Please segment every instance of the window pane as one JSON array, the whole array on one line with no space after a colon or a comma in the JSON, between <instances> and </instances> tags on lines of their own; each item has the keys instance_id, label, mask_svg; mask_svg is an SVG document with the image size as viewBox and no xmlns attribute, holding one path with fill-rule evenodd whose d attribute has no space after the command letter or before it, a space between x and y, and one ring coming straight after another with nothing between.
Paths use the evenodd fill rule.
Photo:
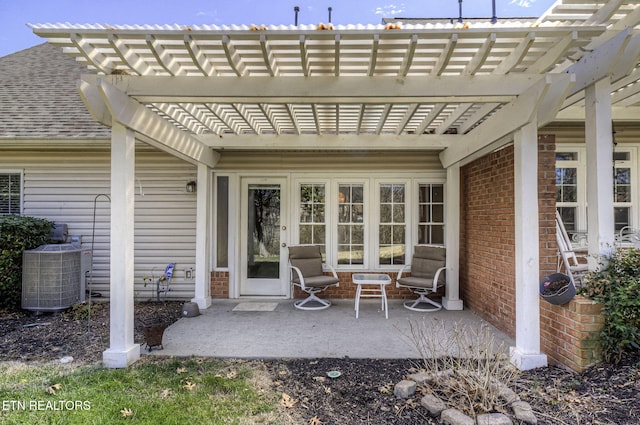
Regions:
<instances>
[{"instance_id":1,"label":"window pane","mask_svg":"<svg viewBox=\"0 0 640 425\"><path fill-rule=\"evenodd\" d=\"M8 214L19 215L20 213L21 197L20 174L0 174L0 214Z\"/></svg>"},{"instance_id":2,"label":"window pane","mask_svg":"<svg viewBox=\"0 0 640 425\"><path fill-rule=\"evenodd\" d=\"M616 185L617 184L630 184L631 178L630 179L631 172L630 168L616 168L615 173L615 177L614 177Z\"/></svg>"},{"instance_id":3,"label":"window pane","mask_svg":"<svg viewBox=\"0 0 640 425\"><path fill-rule=\"evenodd\" d=\"M431 185L432 191L432 202L435 203L443 203L444 201L444 190L443 185L439 184L435 184L437 185Z\"/></svg>"},{"instance_id":4,"label":"window pane","mask_svg":"<svg viewBox=\"0 0 640 425\"><path fill-rule=\"evenodd\" d=\"M577 202L578 197L577 180L577 168L572 167L570 168L556 168L556 202Z\"/></svg>"},{"instance_id":5,"label":"window pane","mask_svg":"<svg viewBox=\"0 0 640 425\"><path fill-rule=\"evenodd\" d=\"M426 222L431 221L430 209L429 205L420 205L419 208L419 221L422 222Z\"/></svg>"},{"instance_id":6,"label":"window pane","mask_svg":"<svg viewBox=\"0 0 640 425\"><path fill-rule=\"evenodd\" d=\"M363 202L364 184L340 184L337 196L338 204L338 264L342 265L357 264L363 264L364 224L364 206Z\"/></svg>"},{"instance_id":7,"label":"window pane","mask_svg":"<svg viewBox=\"0 0 640 425\"><path fill-rule=\"evenodd\" d=\"M349 243L350 239L350 226L346 225L339 225L338 228L338 243L341 244L345 244Z\"/></svg>"},{"instance_id":8,"label":"window pane","mask_svg":"<svg viewBox=\"0 0 640 425\"><path fill-rule=\"evenodd\" d=\"M392 242L392 235L391 228L393 227L386 225L382 226L380 226L379 233L379 240L382 250L382 245L390 245Z\"/></svg>"},{"instance_id":9,"label":"window pane","mask_svg":"<svg viewBox=\"0 0 640 425\"><path fill-rule=\"evenodd\" d=\"M557 152L556 155L556 161L577 161L578 159L578 152Z\"/></svg>"},{"instance_id":10,"label":"window pane","mask_svg":"<svg viewBox=\"0 0 640 425\"><path fill-rule=\"evenodd\" d=\"M440 184L421 184L419 191L419 202L418 209L419 213L418 234L418 244L444 244L444 185Z\"/></svg>"},{"instance_id":11,"label":"window pane","mask_svg":"<svg viewBox=\"0 0 640 425\"><path fill-rule=\"evenodd\" d=\"M352 210L352 222L357 223L363 223L364 221L363 205L353 205Z\"/></svg>"},{"instance_id":12,"label":"window pane","mask_svg":"<svg viewBox=\"0 0 640 425\"><path fill-rule=\"evenodd\" d=\"M393 242L396 244L404 244L405 242L405 226L403 225L394 225L393 228Z\"/></svg>"},{"instance_id":13,"label":"window pane","mask_svg":"<svg viewBox=\"0 0 640 425\"><path fill-rule=\"evenodd\" d=\"M616 168L614 176L614 202L631 202L631 168Z\"/></svg>"},{"instance_id":14,"label":"window pane","mask_svg":"<svg viewBox=\"0 0 640 425\"><path fill-rule=\"evenodd\" d=\"M403 204L397 204L393 206L393 222L398 223L404 223L405 219L404 217L405 209L405 205Z\"/></svg>"},{"instance_id":15,"label":"window pane","mask_svg":"<svg viewBox=\"0 0 640 425\"><path fill-rule=\"evenodd\" d=\"M564 226L568 233L574 232L578 230L576 227L576 207L559 207L558 210L562 219Z\"/></svg>"},{"instance_id":16,"label":"window pane","mask_svg":"<svg viewBox=\"0 0 640 425\"><path fill-rule=\"evenodd\" d=\"M363 194L363 185L353 185L352 188L352 202L355 203L363 203L364 199Z\"/></svg>"},{"instance_id":17,"label":"window pane","mask_svg":"<svg viewBox=\"0 0 640 425\"><path fill-rule=\"evenodd\" d=\"M443 205L433 205L432 210L432 221L435 222L444 222L444 210Z\"/></svg>"},{"instance_id":18,"label":"window pane","mask_svg":"<svg viewBox=\"0 0 640 425\"><path fill-rule=\"evenodd\" d=\"M299 228L299 240L300 244L312 244L313 242L313 226L309 225L300 225Z\"/></svg>"},{"instance_id":19,"label":"window pane","mask_svg":"<svg viewBox=\"0 0 640 425\"><path fill-rule=\"evenodd\" d=\"M216 180L216 196L217 200L216 223L216 267L228 267L228 231L229 209L228 201L229 195L229 178L226 176L218 176Z\"/></svg>"},{"instance_id":20,"label":"window pane","mask_svg":"<svg viewBox=\"0 0 640 425\"><path fill-rule=\"evenodd\" d=\"M614 152L613 155L613 160L616 161L629 161L631 156L630 152Z\"/></svg>"},{"instance_id":21,"label":"window pane","mask_svg":"<svg viewBox=\"0 0 640 425\"><path fill-rule=\"evenodd\" d=\"M324 248L326 244L326 238L325 236L326 234L324 225L315 225L317 226L313 226L313 241L312 243L316 245L322 245L322 251L324 254Z\"/></svg>"},{"instance_id":22,"label":"window pane","mask_svg":"<svg viewBox=\"0 0 640 425\"><path fill-rule=\"evenodd\" d=\"M629 217L630 209L629 207L614 207L614 212L615 230L618 231L624 227L630 225L630 221Z\"/></svg>"},{"instance_id":23,"label":"window pane","mask_svg":"<svg viewBox=\"0 0 640 425\"><path fill-rule=\"evenodd\" d=\"M419 196L420 202L429 202L431 201L430 190L430 185L420 185L419 188Z\"/></svg>"},{"instance_id":24,"label":"window pane","mask_svg":"<svg viewBox=\"0 0 640 425\"><path fill-rule=\"evenodd\" d=\"M350 227L352 228L351 237L352 243L359 244L363 244L364 242L364 226L360 225L355 225Z\"/></svg>"},{"instance_id":25,"label":"window pane","mask_svg":"<svg viewBox=\"0 0 640 425\"><path fill-rule=\"evenodd\" d=\"M313 221L313 218L312 213L313 209L312 205L308 204L301 204L300 207L300 222L304 223L308 223Z\"/></svg>"},{"instance_id":26,"label":"window pane","mask_svg":"<svg viewBox=\"0 0 640 425\"><path fill-rule=\"evenodd\" d=\"M577 168L556 168L556 184L559 185L567 184L571 184L575 185L577 182Z\"/></svg>"},{"instance_id":27,"label":"window pane","mask_svg":"<svg viewBox=\"0 0 640 425\"><path fill-rule=\"evenodd\" d=\"M405 190L404 185L393 185L393 202L395 203L399 203L404 204L405 200L404 201L405 195Z\"/></svg>"},{"instance_id":28,"label":"window pane","mask_svg":"<svg viewBox=\"0 0 640 425\"><path fill-rule=\"evenodd\" d=\"M381 185L380 188L380 202L383 203L391 203L393 198L392 193L392 189L391 185Z\"/></svg>"},{"instance_id":29,"label":"window pane","mask_svg":"<svg viewBox=\"0 0 640 425\"><path fill-rule=\"evenodd\" d=\"M405 222L405 184L380 184L380 225L378 245L379 247L379 254L378 263L381 265L404 264L405 236L405 231L406 227ZM386 196L388 192L392 196Z\"/></svg>"},{"instance_id":30,"label":"window pane","mask_svg":"<svg viewBox=\"0 0 640 425\"><path fill-rule=\"evenodd\" d=\"M325 184L305 184L300 185L299 190L300 202L299 231L299 243L304 244L308 244L321 245L322 253L326 252L325 225Z\"/></svg>"},{"instance_id":31,"label":"window pane","mask_svg":"<svg viewBox=\"0 0 640 425\"><path fill-rule=\"evenodd\" d=\"M381 223L388 223L392 222L392 212L391 214L392 206L389 204L382 204L380 207L380 219Z\"/></svg>"},{"instance_id":32,"label":"window pane","mask_svg":"<svg viewBox=\"0 0 640 425\"><path fill-rule=\"evenodd\" d=\"M618 186L615 190L615 201L613 202L631 202L631 187L629 186L621 186L623 187Z\"/></svg>"},{"instance_id":33,"label":"window pane","mask_svg":"<svg viewBox=\"0 0 640 425\"><path fill-rule=\"evenodd\" d=\"M315 204L313 208L313 221L317 223L324 223L325 221L325 206L321 204Z\"/></svg>"},{"instance_id":34,"label":"window pane","mask_svg":"<svg viewBox=\"0 0 640 425\"><path fill-rule=\"evenodd\" d=\"M440 225L433 225L435 226L431 226L431 243L434 244L444 244L444 226Z\"/></svg>"}]
</instances>

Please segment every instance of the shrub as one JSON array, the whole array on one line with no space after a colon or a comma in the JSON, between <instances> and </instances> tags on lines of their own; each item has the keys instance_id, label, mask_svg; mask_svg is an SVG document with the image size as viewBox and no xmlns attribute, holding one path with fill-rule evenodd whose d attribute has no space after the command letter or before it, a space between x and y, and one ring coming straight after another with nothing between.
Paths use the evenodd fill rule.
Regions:
<instances>
[{"instance_id":1,"label":"shrub","mask_svg":"<svg viewBox=\"0 0 640 425\"><path fill-rule=\"evenodd\" d=\"M22 266L22 255L24 250L35 248L48 242L48 235L53 227L54 223L45 219L7 215L2 215L0 219L0 308L18 308L20 304L21 294Z\"/></svg>"},{"instance_id":2,"label":"shrub","mask_svg":"<svg viewBox=\"0 0 640 425\"><path fill-rule=\"evenodd\" d=\"M618 363L628 353L640 348L640 250L634 249L623 249L613 254L599 270L588 274L585 278L585 286L579 291L584 295L603 304L605 320L604 327L600 335L604 360L613 363Z\"/></svg>"},{"instance_id":3,"label":"shrub","mask_svg":"<svg viewBox=\"0 0 640 425\"><path fill-rule=\"evenodd\" d=\"M510 364L508 354L504 344L497 342L491 329L485 323L477 328L465 323L446 322L435 319L429 319L419 323L410 322L410 337L422 361L422 370L427 376L428 386L421 387L421 393L434 395L445 402L448 407L453 407L472 417L485 413L504 411L507 405L514 400L515 394L509 388L517 376L517 370Z\"/></svg>"}]
</instances>

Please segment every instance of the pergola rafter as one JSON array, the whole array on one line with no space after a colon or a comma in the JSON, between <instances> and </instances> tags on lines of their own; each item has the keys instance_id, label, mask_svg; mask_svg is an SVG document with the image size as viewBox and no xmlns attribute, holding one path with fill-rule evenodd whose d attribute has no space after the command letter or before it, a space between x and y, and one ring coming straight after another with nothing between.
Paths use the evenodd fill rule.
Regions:
<instances>
[{"instance_id":1,"label":"pergola rafter","mask_svg":"<svg viewBox=\"0 0 640 425\"><path fill-rule=\"evenodd\" d=\"M560 73L575 69L572 64L605 44L623 50L609 58L620 65L612 69L614 89L612 102L627 106L637 104L636 71L627 76L629 67L637 65L640 52L640 42L623 41L622 46L615 36L622 26L636 26L640 20L640 7L632 0L613 0L603 5L591 0L561 0L538 20L501 21L496 24L478 21L463 25L442 20L425 20L390 30L381 25L357 26L338 26L322 32L311 26L129 26L50 24L33 26L34 31L103 76L86 76L84 84L95 85L98 79L106 81L152 111L156 111L176 127L197 137L213 134L222 135L230 142L248 135L365 134L405 136L439 134L447 136L472 132L499 111L512 104L548 73ZM581 105L581 94L570 93L562 108ZM95 95L92 101L102 119L107 121ZM584 83L578 75L577 86Z\"/></svg>"}]
</instances>

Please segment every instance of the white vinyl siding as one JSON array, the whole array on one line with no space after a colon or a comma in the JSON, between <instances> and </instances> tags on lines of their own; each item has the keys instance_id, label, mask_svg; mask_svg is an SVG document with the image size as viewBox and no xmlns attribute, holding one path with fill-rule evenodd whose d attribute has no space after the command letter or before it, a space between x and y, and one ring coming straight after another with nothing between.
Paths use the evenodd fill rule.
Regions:
<instances>
[{"instance_id":1,"label":"white vinyl siding","mask_svg":"<svg viewBox=\"0 0 640 425\"><path fill-rule=\"evenodd\" d=\"M86 149L4 151L0 159L0 169L7 167L23 169L23 215L45 218L68 225L70 235L81 236L83 248L94 248L92 292L102 293L103 298L109 296L109 280L110 204L108 196L110 192L110 157L108 149L100 148ZM175 262L176 266L168 298L191 298L194 294L194 279L185 279L185 269L195 268L196 193L186 193L186 182L196 179L196 167L168 154L140 145L136 152L135 223L135 297L141 300L155 298L154 288L150 285L144 286L143 276L160 276L168 263ZM95 232L93 223L95 205Z\"/></svg>"}]
</instances>

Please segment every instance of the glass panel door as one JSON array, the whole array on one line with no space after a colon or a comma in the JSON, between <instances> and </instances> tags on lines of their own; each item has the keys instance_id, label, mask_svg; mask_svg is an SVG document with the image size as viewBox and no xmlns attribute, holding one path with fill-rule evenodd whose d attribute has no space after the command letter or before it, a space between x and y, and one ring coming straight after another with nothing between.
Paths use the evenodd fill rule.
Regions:
<instances>
[{"instance_id":1,"label":"glass panel door","mask_svg":"<svg viewBox=\"0 0 640 425\"><path fill-rule=\"evenodd\" d=\"M242 244L242 265L240 295L245 296L256 295L287 296L288 278L286 271L287 259L285 239L285 233L286 227L283 215L283 182L279 179L268 179L243 179Z\"/></svg>"}]
</instances>

